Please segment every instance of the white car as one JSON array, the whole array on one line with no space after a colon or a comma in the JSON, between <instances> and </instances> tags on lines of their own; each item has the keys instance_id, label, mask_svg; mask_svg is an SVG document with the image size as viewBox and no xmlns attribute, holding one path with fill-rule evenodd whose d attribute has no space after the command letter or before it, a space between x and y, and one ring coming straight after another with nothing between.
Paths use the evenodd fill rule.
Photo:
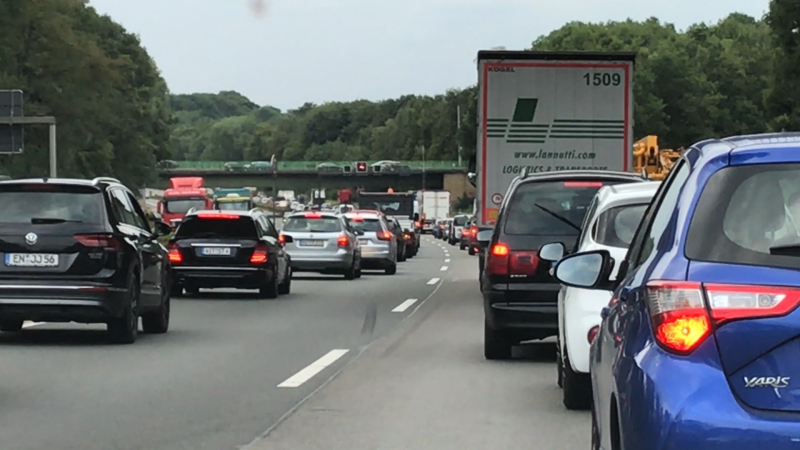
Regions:
<instances>
[{"instance_id":1,"label":"white car","mask_svg":"<svg viewBox=\"0 0 800 450\"><path fill-rule=\"evenodd\" d=\"M563 391L563 402L567 409L587 409L591 406L590 346L599 329L602 309L608 305L612 295L610 291L591 290L562 286L558 300L559 332L557 340L557 358L558 383ZM622 184L603 187L597 193L588 209L577 245L577 252L607 250L617 263L613 269L612 279L618 270L618 262L624 260L629 245L645 211L660 185L659 180L650 182ZM562 243L551 243L540 248L540 258L546 261L557 261L567 252Z\"/></svg>"}]
</instances>

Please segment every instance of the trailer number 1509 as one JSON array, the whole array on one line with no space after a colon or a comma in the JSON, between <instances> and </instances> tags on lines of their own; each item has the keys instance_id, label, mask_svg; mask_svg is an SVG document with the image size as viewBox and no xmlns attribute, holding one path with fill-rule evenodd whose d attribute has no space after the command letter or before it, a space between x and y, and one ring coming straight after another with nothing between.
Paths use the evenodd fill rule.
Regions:
<instances>
[{"instance_id":1,"label":"trailer number 1509","mask_svg":"<svg viewBox=\"0 0 800 450\"><path fill-rule=\"evenodd\" d=\"M583 77L587 86L618 86L621 84L622 78L619 73L585 73Z\"/></svg>"}]
</instances>

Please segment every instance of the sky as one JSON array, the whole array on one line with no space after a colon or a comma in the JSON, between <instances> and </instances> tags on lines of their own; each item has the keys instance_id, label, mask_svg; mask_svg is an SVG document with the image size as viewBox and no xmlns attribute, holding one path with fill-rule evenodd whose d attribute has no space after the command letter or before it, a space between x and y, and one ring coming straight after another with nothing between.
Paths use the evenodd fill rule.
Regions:
<instances>
[{"instance_id":1,"label":"sky","mask_svg":"<svg viewBox=\"0 0 800 450\"><path fill-rule=\"evenodd\" d=\"M379 100L411 94L434 95L477 83L476 51L501 46L513 51L530 47L533 40L572 21L643 20L652 16L683 29L697 22L713 23L736 11L760 18L768 10L768 0L466 0L264 0L266 14L256 15L250 7L250 0L89 0L90 5L138 35L157 64L173 93L238 91L260 105L270 105L287 111L308 102L319 104L330 101Z\"/></svg>"}]
</instances>

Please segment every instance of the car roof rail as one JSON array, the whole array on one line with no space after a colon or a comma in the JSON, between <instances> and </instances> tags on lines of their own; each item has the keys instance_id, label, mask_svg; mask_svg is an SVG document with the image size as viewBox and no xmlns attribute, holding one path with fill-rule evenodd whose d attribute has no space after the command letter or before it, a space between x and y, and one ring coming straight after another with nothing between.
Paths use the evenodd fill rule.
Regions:
<instances>
[{"instance_id":1,"label":"car roof rail","mask_svg":"<svg viewBox=\"0 0 800 450\"><path fill-rule=\"evenodd\" d=\"M526 166L521 170L519 177L520 180L527 178L529 174L529 168L530 167Z\"/></svg>"},{"instance_id":2,"label":"car roof rail","mask_svg":"<svg viewBox=\"0 0 800 450\"><path fill-rule=\"evenodd\" d=\"M110 177L97 177L92 180L92 184L96 185L100 183L117 183L121 184L121 182L117 179Z\"/></svg>"}]
</instances>

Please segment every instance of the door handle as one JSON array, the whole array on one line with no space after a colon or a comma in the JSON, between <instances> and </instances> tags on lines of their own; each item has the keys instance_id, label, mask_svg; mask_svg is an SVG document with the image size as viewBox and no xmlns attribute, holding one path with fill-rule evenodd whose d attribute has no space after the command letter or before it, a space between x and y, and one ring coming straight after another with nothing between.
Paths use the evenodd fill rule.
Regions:
<instances>
[{"instance_id":1,"label":"door handle","mask_svg":"<svg viewBox=\"0 0 800 450\"><path fill-rule=\"evenodd\" d=\"M601 308L601 312L600 314L602 319L606 319L608 316L610 312L610 308L608 306Z\"/></svg>"}]
</instances>

